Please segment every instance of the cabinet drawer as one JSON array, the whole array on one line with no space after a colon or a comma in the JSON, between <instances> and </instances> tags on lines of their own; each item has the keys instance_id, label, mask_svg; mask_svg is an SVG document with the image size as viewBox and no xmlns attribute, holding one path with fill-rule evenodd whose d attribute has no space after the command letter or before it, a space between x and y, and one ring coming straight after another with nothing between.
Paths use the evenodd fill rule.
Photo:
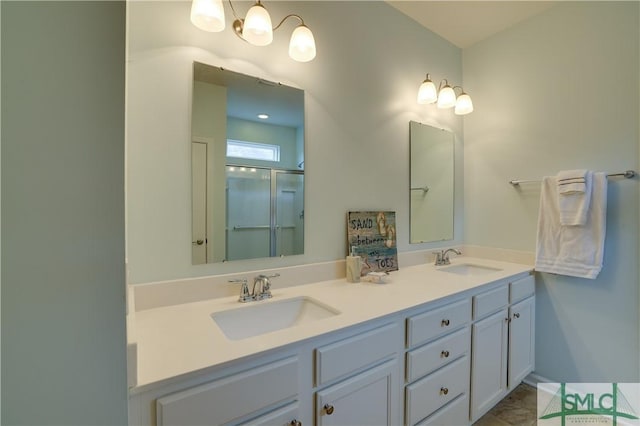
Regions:
<instances>
[{"instance_id":1,"label":"cabinet drawer","mask_svg":"<svg viewBox=\"0 0 640 426\"><path fill-rule=\"evenodd\" d=\"M430 425L434 426L451 425L465 425L469 423L469 398L467 393L466 393L459 396L453 401L446 405L423 421L417 424L416 426L426 426Z\"/></svg>"},{"instance_id":2,"label":"cabinet drawer","mask_svg":"<svg viewBox=\"0 0 640 426\"><path fill-rule=\"evenodd\" d=\"M395 342L401 332L396 324L390 324L380 328L316 349L316 384L321 385L374 363L394 354L397 346Z\"/></svg>"},{"instance_id":3,"label":"cabinet drawer","mask_svg":"<svg viewBox=\"0 0 640 426\"><path fill-rule=\"evenodd\" d=\"M500 287L473 297L473 317L475 321L502 308L507 306L509 298L509 287L505 285Z\"/></svg>"},{"instance_id":4,"label":"cabinet drawer","mask_svg":"<svg viewBox=\"0 0 640 426\"><path fill-rule=\"evenodd\" d=\"M534 277L535 276L531 275L524 278L514 281L510 283L510 303L514 303L518 301L522 300L534 294L535 292L535 282Z\"/></svg>"},{"instance_id":5,"label":"cabinet drawer","mask_svg":"<svg viewBox=\"0 0 640 426\"><path fill-rule=\"evenodd\" d=\"M461 356L469 353L470 343L470 327L465 328L437 340L431 343L411 351L407 353L406 364L406 377L408 382L413 381L455 360Z\"/></svg>"},{"instance_id":6,"label":"cabinet drawer","mask_svg":"<svg viewBox=\"0 0 640 426\"><path fill-rule=\"evenodd\" d=\"M406 387L406 424L412 425L424 419L449 402L453 400L458 396L464 393L468 393L470 368L468 355L446 366L432 374Z\"/></svg>"},{"instance_id":7,"label":"cabinet drawer","mask_svg":"<svg viewBox=\"0 0 640 426\"><path fill-rule=\"evenodd\" d=\"M274 404L296 399L298 387L298 362L296 358L289 358L284 360L263 366L222 379L157 399L157 422L158 426L181 425L223 424Z\"/></svg>"},{"instance_id":8,"label":"cabinet drawer","mask_svg":"<svg viewBox=\"0 0 640 426\"><path fill-rule=\"evenodd\" d=\"M448 333L468 323L471 317L471 310L470 301L467 299L462 301L450 304L443 307L408 318L407 323L407 347L412 347L428 341L440 336Z\"/></svg>"}]
</instances>

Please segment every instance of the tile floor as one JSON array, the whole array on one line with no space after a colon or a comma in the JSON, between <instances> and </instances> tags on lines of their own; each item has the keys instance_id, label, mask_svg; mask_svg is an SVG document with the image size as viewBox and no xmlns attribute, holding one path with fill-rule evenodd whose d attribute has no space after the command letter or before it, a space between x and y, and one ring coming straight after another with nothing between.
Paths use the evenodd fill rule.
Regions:
<instances>
[{"instance_id":1,"label":"tile floor","mask_svg":"<svg viewBox=\"0 0 640 426\"><path fill-rule=\"evenodd\" d=\"M474 426L535 426L537 421L537 397L536 388L522 383L497 405L475 423Z\"/></svg>"}]
</instances>

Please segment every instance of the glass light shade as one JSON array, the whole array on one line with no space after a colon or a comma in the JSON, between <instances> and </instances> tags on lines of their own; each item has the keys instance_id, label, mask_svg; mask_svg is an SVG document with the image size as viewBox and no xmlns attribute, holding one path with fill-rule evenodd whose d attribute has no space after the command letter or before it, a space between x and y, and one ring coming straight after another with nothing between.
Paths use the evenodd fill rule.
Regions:
<instances>
[{"instance_id":1,"label":"glass light shade","mask_svg":"<svg viewBox=\"0 0 640 426\"><path fill-rule=\"evenodd\" d=\"M473 105L470 96L463 92L457 99L455 107L454 113L458 115L463 115L471 113L473 110Z\"/></svg>"},{"instance_id":2,"label":"glass light shade","mask_svg":"<svg viewBox=\"0 0 640 426\"><path fill-rule=\"evenodd\" d=\"M445 85L440 91L438 95L437 108L450 108L455 106L456 102L456 96L454 91L449 85Z\"/></svg>"},{"instance_id":3,"label":"glass light shade","mask_svg":"<svg viewBox=\"0 0 640 426\"><path fill-rule=\"evenodd\" d=\"M273 39L273 33L271 19L269 14L265 8L261 4L257 3L249 10L245 18L243 28L242 35L245 40L251 44L258 46L265 46L270 44Z\"/></svg>"},{"instance_id":4,"label":"glass light shade","mask_svg":"<svg viewBox=\"0 0 640 426\"><path fill-rule=\"evenodd\" d=\"M417 99L418 104L428 104L436 102L438 98L437 94L437 90L434 83L430 79L426 79L421 85L418 92Z\"/></svg>"},{"instance_id":5,"label":"glass light shade","mask_svg":"<svg viewBox=\"0 0 640 426\"><path fill-rule=\"evenodd\" d=\"M192 5L190 18L192 23L199 29L210 32L219 32L225 30L225 17L222 0L193 0Z\"/></svg>"},{"instance_id":6,"label":"glass light shade","mask_svg":"<svg viewBox=\"0 0 640 426\"><path fill-rule=\"evenodd\" d=\"M315 58L316 54L316 49L314 37L309 28L304 25L298 25L293 32L290 40L289 49L289 56L293 59L299 62L308 62Z\"/></svg>"}]
</instances>

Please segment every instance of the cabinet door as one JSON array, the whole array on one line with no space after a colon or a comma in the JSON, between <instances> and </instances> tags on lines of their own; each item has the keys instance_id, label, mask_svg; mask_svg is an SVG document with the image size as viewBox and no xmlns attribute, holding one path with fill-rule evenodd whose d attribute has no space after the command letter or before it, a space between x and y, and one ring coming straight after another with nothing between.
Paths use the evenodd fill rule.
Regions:
<instances>
[{"instance_id":1,"label":"cabinet door","mask_svg":"<svg viewBox=\"0 0 640 426\"><path fill-rule=\"evenodd\" d=\"M301 421L299 419L299 410L298 403L296 402L258 417L246 422L241 423L239 426L303 426Z\"/></svg>"},{"instance_id":2,"label":"cabinet door","mask_svg":"<svg viewBox=\"0 0 640 426\"><path fill-rule=\"evenodd\" d=\"M345 425L390 425L394 423L392 406L393 396L392 387L397 385L394 374L397 370L396 361L388 361L381 365L316 393L316 426Z\"/></svg>"},{"instance_id":3,"label":"cabinet door","mask_svg":"<svg viewBox=\"0 0 640 426\"><path fill-rule=\"evenodd\" d=\"M535 298L531 297L510 307L509 342L509 388L513 388L519 384L524 378L528 374L534 369L535 359Z\"/></svg>"},{"instance_id":4,"label":"cabinet door","mask_svg":"<svg viewBox=\"0 0 640 426\"><path fill-rule=\"evenodd\" d=\"M508 315L508 310L504 309L474 324L472 330L472 366L471 389L471 415L472 421L477 420L505 395L507 390Z\"/></svg>"}]
</instances>

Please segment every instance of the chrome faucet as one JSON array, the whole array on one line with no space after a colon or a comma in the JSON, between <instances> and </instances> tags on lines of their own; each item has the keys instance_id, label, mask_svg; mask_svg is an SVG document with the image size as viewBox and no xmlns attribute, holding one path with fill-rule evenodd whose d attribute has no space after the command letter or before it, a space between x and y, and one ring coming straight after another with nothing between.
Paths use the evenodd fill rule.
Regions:
<instances>
[{"instance_id":1,"label":"chrome faucet","mask_svg":"<svg viewBox=\"0 0 640 426\"><path fill-rule=\"evenodd\" d=\"M249 293L248 285L247 283L247 279L233 279L228 281L228 282L233 283L239 283L241 284L241 288L240 295L238 301L242 303L245 303L254 300L253 296Z\"/></svg>"},{"instance_id":2,"label":"chrome faucet","mask_svg":"<svg viewBox=\"0 0 640 426\"><path fill-rule=\"evenodd\" d=\"M254 283L252 291L252 295L255 300L261 300L272 297L270 290L271 283L270 282L270 278L274 278L280 275L276 273L276 274L268 276L263 274L254 277Z\"/></svg>"},{"instance_id":3,"label":"chrome faucet","mask_svg":"<svg viewBox=\"0 0 640 426\"><path fill-rule=\"evenodd\" d=\"M442 250L441 252L434 252L435 256L436 254L435 261L435 266L450 265L449 252L453 252L458 255L459 255L463 254L458 250L453 248L450 248L446 250Z\"/></svg>"},{"instance_id":4,"label":"chrome faucet","mask_svg":"<svg viewBox=\"0 0 640 426\"><path fill-rule=\"evenodd\" d=\"M277 277L281 275L277 273L272 275L267 275L261 274L255 277L252 290L250 293L248 286L247 279L237 279L229 280L229 282L236 283L241 283L241 289L238 301L242 303L266 299L272 297L270 290L271 284L269 279Z\"/></svg>"}]
</instances>

